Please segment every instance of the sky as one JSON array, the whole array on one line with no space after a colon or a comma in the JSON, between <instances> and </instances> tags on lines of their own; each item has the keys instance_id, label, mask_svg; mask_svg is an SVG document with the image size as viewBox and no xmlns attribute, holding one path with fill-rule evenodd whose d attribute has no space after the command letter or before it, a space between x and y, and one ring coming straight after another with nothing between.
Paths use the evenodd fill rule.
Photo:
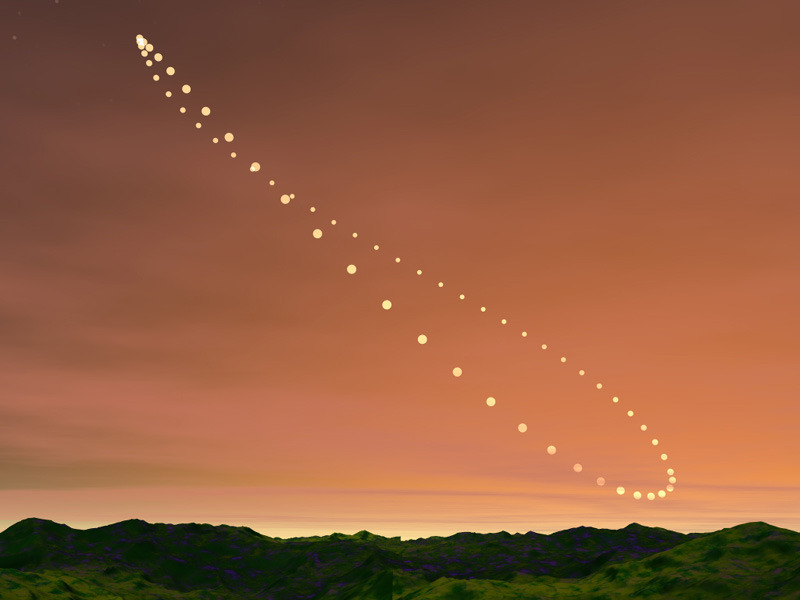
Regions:
<instances>
[{"instance_id":1,"label":"sky","mask_svg":"<svg viewBox=\"0 0 800 600\"><path fill-rule=\"evenodd\" d=\"M520 1L322 0L206 2L4 0L0 6L0 182L0 529L32 516L87 529L135 517L152 522L244 525L276 538L366 530L403 539L465 532L551 532L580 525L617 529L633 522L685 532L711 531L753 520L800 531L800 317L800 170L800 87L798 81L800 5L793 1ZM137 34L154 47L143 57Z\"/></svg>"}]
</instances>

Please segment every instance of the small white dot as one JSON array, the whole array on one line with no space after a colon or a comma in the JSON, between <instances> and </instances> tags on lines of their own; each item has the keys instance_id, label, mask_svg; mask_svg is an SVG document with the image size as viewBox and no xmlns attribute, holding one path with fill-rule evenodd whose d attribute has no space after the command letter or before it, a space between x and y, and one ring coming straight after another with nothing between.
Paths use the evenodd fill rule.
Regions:
<instances>
[{"instance_id":1,"label":"small white dot","mask_svg":"<svg viewBox=\"0 0 800 600\"><path fill-rule=\"evenodd\" d=\"M486 400L486 404L491 407L491 406L495 406L496 402L495 398L493 397L488 397Z\"/></svg>"},{"instance_id":2,"label":"small white dot","mask_svg":"<svg viewBox=\"0 0 800 600\"><path fill-rule=\"evenodd\" d=\"M616 490L619 495L623 495L625 492L625 488L621 486L618 486Z\"/></svg>"},{"instance_id":3,"label":"small white dot","mask_svg":"<svg viewBox=\"0 0 800 600\"><path fill-rule=\"evenodd\" d=\"M396 263L400 263L401 261L400 257L396 257L395 260Z\"/></svg>"},{"instance_id":4,"label":"small white dot","mask_svg":"<svg viewBox=\"0 0 800 600\"><path fill-rule=\"evenodd\" d=\"M598 486L604 486L605 484L605 479L602 477L598 477L596 481Z\"/></svg>"},{"instance_id":5,"label":"small white dot","mask_svg":"<svg viewBox=\"0 0 800 600\"><path fill-rule=\"evenodd\" d=\"M313 230L312 234L314 238L319 239L321 238L323 234L322 230L317 228Z\"/></svg>"},{"instance_id":6,"label":"small white dot","mask_svg":"<svg viewBox=\"0 0 800 600\"><path fill-rule=\"evenodd\" d=\"M663 490L659 490L658 492L658 496L661 498L663 498L666 496L666 492Z\"/></svg>"},{"instance_id":7,"label":"small white dot","mask_svg":"<svg viewBox=\"0 0 800 600\"><path fill-rule=\"evenodd\" d=\"M562 356L560 359L561 362L564 363L565 363L567 359L565 358L567 357Z\"/></svg>"},{"instance_id":8,"label":"small white dot","mask_svg":"<svg viewBox=\"0 0 800 600\"><path fill-rule=\"evenodd\" d=\"M581 369L580 371L579 369L579 375L582 376L585 374L585 371Z\"/></svg>"},{"instance_id":9,"label":"small white dot","mask_svg":"<svg viewBox=\"0 0 800 600\"><path fill-rule=\"evenodd\" d=\"M542 350L546 350L547 349L547 345L546 344L542 344L541 347Z\"/></svg>"},{"instance_id":10,"label":"small white dot","mask_svg":"<svg viewBox=\"0 0 800 600\"><path fill-rule=\"evenodd\" d=\"M463 372L461 368L459 367L455 367L452 372L455 377L459 377L461 376Z\"/></svg>"},{"instance_id":11,"label":"small white dot","mask_svg":"<svg viewBox=\"0 0 800 600\"><path fill-rule=\"evenodd\" d=\"M675 484L676 482L676 477L672 476L668 478L668 480L670 484Z\"/></svg>"},{"instance_id":12,"label":"small white dot","mask_svg":"<svg viewBox=\"0 0 800 600\"><path fill-rule=\"evenodd\" d=\"M373 246L373 249L376 251L380 250L379 249L379 244L378 246L377 244Z\"/></svg>"},{"instance_id":13,"label":"small white dot","mask_svg":"<svg viewBox=\"0 0 800 600\"><path fill-rule=\"evenodd\" d=\"M285 194L283 194L280 198L280 200L282 204L287 205L290 203L291 199L289 195Z\"/></svg>"},{"instance_id":14,"label":"small white dot","mask_svg":"<svg viewBox=\"0 0 800 600\"><path fill-rule=\"evenodd\" d=\"M651 443L655 446L658 445L659 442L658 439L653 438Z\"/></svg>"},{"instance_id":15,"label":"small white dot","mask_svg":"<svg viewBox=\"0 0 800 600\"><path fill-rule=\"evenodd\" d=\"M520 423L518 426L518 428L519 432L523 433L527 431L527 425L524 423Z\"/></svg>"},{"instance_id":16,"label":"small white dot","mask_svg":"<svg viewBox=\"0 0 800 600\"><path fill-rule=\"evenodd\" d=\"M656 495L652 492L649 492L647 495L648 500L654 500L655 496Z\"/></svg>"},{"instance_id":17,"label":"small white dot","mask_svg":"<svg viewBox=\"0 0 800 600\"><path fill-rule=\"evenodd\" d=\"M357 268L355 265L351 264L347 266L346 270L348 274L354 274L357 272Z\"/></svg>"},{"instance_id":18,"label":"small white dot","mask_svg":"<svg viewBox=\"0 0 800 600\"><path fill-rule=\"evenodd\" d=\"M442 288L444 284L440 281L441 282L437 282L439 283L437 284L439 288Z\"/></svg>"},{"instance_id":19,"label":"small white dot","mask_svg":"<svg viewBox=\"0 0 800 600\"><path fill-rule=\"evenodd\" d=\"M612 398L612 402L617 403L619 402L619 398L615 396Z\"/></svg>"},{"instance_id":20,"label":"small white dot","mask_svg":"<svg viewBox=\"0 0 800 600\"><path fill-rule=\"evenodd\" d=\"M504 318L505 319L501 319L501 324L503 324L503 325L507 324L507 320Z\"/></svg>"},{"instance_id":21,"label":"small white dot","mask_svg":"<svg viewBox=\"0 0 800 600\"><path fill-rule=\"evenodd\" d=\"M666 461L668 459L668 455L664 453L665 454L661 454L661 457L660 457L662 461Z\"/></svg>"},{"instance_id":22,"label":"small white dot","mask_svg":"<svg viewBox=\"0 0 800 600\"><path fill-rule=\"evenodd\" d=\"M463 300L465 299L465 295L464 294L460 294L459 297L459 299Z\"/></svg>"},{"instance_id":23,"label":"small white dot","mask_svg":"<svg viewBox=\"0 0 800 600\"><path fill-rule=\"evenodd\" d=\"M668 484L666 487L666 489L669 493L670 492L674 491L674 487L672 484Z\"/></svg>"},{"instance_id":24,"label":"small white dot","mask_svg":"<svg viewBox=\"0 0 800 600\"><path fill-rule=\"evenodd\" d=\"M647 430L647 426L644 424L642 424L640 428L642 431L646 431Z\"/></svg>"},{"instance_id":25,"label":"small white dot","mask_svg":"<svg viewBox=\"0 0 800 600\"><path fill-rule=\"evenodd\" d=\"M382 304L382 308L386 310L387 310L391 309L392 305L392 303L390 300L386 299L387 300L383 300Z\"/></svg>"},{"instance_id":26,"label":"small white dot","mask_svg":"<svg viewBox=\"0 0 800 600\"><path fill-rule=\"evenodd\" d=\"M642 496L642 495L639 491L635 491L633 495L633 497L637 500L641 498Z\"/></svg>"},{"instance_id":27,"label":"small white dot","mask_svg":"<svg viewBox=\"0 0 800 600\"><path fill-rule=\"evenodd\" d=\"M331 220L331 225L336 225L336 220L334 219L335 220Z\"/></svg>"},{"instance_id":28,"label":"small white dot","mask_svg":"<svg viewBox=\"0 0 800 600\"><path fill-rule=\"evenodd\" d=\"M573 466L573 470L577 473L582 471L582 465L578 463L577 463Z\"/></svg>"},{"instance_id":29,"label":"small white dot","mask_svg":"<svg viewBox=\"0 0 800 600\"><path fill-rule=\"evenodd\" d=\"M527 337L527 333L526 331L522 331L521 333L522 337Z\"/></svg>"},{"instance_id":30,"label":"small white dot","mask_svg":"<svg viewBox=\"0 0 800 600\"><path fill-rule=\"evenodd\" d=\"M596 387L598 390L602 389L603 385L602 383L598 383L597 382Z\"/></svg>"},{"instance_id":31,"label":"small white dot","mask_svg":"<svg viewBox=\"0 0 800 600\"><path fill-rule=\"evenodd\" d=\"M417 270L417 275L422 275L422 270Z\"/></svg>"},{"instance_id":32,"label":"small white dot","mask_svg":"<svg viewBox=\"0 0 800 600\"><path fill-rule=\"evenodd\" d=\"M555 446L551 445L549 446L548 446L546 450L549 455L552 455L556 454L557 450Z\"/></svg>"},{"instance_id":33,"label":"small white dot","mask_svg":"<svg viewBox=\"0 0 800 600\"><path fill-rule=\"evenodd\" d=\"M426 344L428 339L426 335L424 334L420 334L418 337L418 343L423 345Z\"/></svg>"},{"instance_id":34,"label":"small white dot","mask_svg":"<svg viewBox=\"0 0 800 600\"><path fill-rule=\"evenodd\" d=\"M358 236L358 235L355 231L352 235L353 238L357 238Z\"/></svg>"},{"instance_id":35,"label":"small white dot","mask_svg":"<svg viewBox=\"0 0 800 600\"><path fill-rule=\"evenodd\" d=\"M486 308L487 307L483 306L480 308L481 312L486 312Z\"/></svg>"},{"instance_id":36,"label":"small white dot","mask_svg":"<svg viewBox=\"0 0 800 600\"><path fill-rule=\"evenodd\" d=\"M668 475L673 475L674 473L674 469L670 468L666 470Z\"/></svg>"},{"instance_id":37,"label":"small white dot","mask_svg":"<svg viewBox=\"0 0 800 600\"><path fill-rule=\"evenodd\" d=\"M630 410L628 411L627 412L627 416L632 417L634 415L634 411Z\"/></svg>"}]
</instances>

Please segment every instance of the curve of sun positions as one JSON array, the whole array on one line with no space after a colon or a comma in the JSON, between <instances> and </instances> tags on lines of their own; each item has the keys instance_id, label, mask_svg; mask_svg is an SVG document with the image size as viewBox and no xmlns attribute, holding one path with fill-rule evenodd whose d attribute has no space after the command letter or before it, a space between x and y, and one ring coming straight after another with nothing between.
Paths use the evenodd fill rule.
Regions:
<instances>
[{"instance_id":1,"label":"curve of sun positions","mask_svg":"<svg viewBox=\"0 0 800 600\"><path fill-rule=\"evenodd\" d=\"M163 54L155 51L154 45L139 33L136 37L136 44L148 68L160 71L151 75L154 82L165 81L169 89L164 91L165 98L172 99L178 97L191 98L192 87L187 83L176 83L176 69L172 66L165 66ZM674 468L666 468L667 482L663 489L644 493L638 490L633 491L630 495L635 501L645 496L649 500L666 497L668 492L673 492L676 481ZM200 114L193 126L198 130L203 127L203 119L210 116L212 110L207 106L201 106L196 112ZM324 226L318 223L309 235L316 240L321 240L325 234ZM357 264L349 263L341 270L349 276L358 276ZM293 193L279 195L278 199L282 205L290 205L295 198ZM419 331L416 340L419 345L426 345L429 341L427 332ZM390 299L385 299L375 308L390 311L394 306ZM460 365L453 365L451 373L453 378L459 378L464 374ZM261 164L256 161L251 161L248 168L249 172L254 173L261 171ZM221 138L228 144L232 144L236 136L231 132L225 132ZM556 455L557 450L556 445L548 445L542 450L550 456ZM497 405L497 398L489 396L483 400L488 408ZM524 434L527 430L527 424L521 421L517 426L517 432ZM616 486L615 491L618 496L626 496L627 490L622 486ZM597 486L605 486L607 482L603 476L598 476L595 481ZM650 439L648 447L660 446L660 441L655 437ZM575 473L583 472L583 465L577 462L572 468ZM499 326L506 327L510 320L504 317L497 321ZM618 406L620 400L618 396L610 396L611 403ZM668 454L662 452L659 456L661 461L668 461ZM564 366L567 362L567 356L561 356L557 359ZM575 372L580 378L586 375L585 370L581 369ZM599 391L603 391L603 383L597 382L594 387ZM220 144L220 137L211 137L212 144ZM187 114L187 108L182 105L178 109L181 114ZM438 281L434 284L439 288L445 288L444 281ZM270 179L267 186L274 188L276 184L275 179ZM466 300L465 294L461 293L455 297L460 301ZM401 257L394 257L390 262L396 264L401 262ZM643 432L648 431L648 425L642 424L639 429ZM521 337L528 339L528 331L520 331ZM376 243L371 249L376 252L380 251L380 246ZM486 314L487 310L486 306L480 306L480 313ZM236 158L237 153L233 150L229 152L230 158ZM329 221L331 227L336 227L337 221L333 219ZM547 344L541 344L540 349L545 352L548 348ZM626 414L632 418L635 414L633 410L628 410ZM422 276L422 269L415 269L416 276ZM313 206L308 209L313 214L317 210ZM352 232L352 238L358 238L358 232Z\"/></svg>"}]
</instances>

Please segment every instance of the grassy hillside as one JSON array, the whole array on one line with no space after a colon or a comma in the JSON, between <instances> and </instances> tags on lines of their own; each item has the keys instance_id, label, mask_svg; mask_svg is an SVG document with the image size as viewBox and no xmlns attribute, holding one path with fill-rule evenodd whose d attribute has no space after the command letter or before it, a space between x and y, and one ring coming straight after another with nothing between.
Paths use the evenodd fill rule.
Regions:
<instances>
[{"instance_id":1,"label":"grassy hillside","mask_svg":"<svg viewBox=\"0 0 800 600\"><path fill-rule=\"evenodd\" d=\"M0 597L4 600L30 599L153 600L325 599L358 600L599 599L629 598L739 599L800 598L800 534L763 523L749 523L707 534L685 534L633 524L617 531L582 527L550 534L465 534L404 541L363 531L356 534L284 539L266 537L248 528L191 524L151 524L136 519L84 531L42 519L25 519L0 533Z\"/></svg>"}]
</instances>

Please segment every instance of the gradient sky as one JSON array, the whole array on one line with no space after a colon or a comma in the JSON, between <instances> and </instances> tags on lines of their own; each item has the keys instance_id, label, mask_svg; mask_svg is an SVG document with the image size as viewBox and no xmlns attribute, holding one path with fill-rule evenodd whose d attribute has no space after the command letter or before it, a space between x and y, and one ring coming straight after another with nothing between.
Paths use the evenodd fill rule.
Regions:
<instances>
[{"instance_id":1,"label":"gradient sky","mask_svg":"<svg viewBox=\"0 0 800 600\"><path fill-rule=\"evenodd\" d=\"M4 0L0 12L0 529L32 515L86 528L127 519L243 525L280 537L359 531L416 538L466 531L548 532L581 525L615 528L634 522L682 531L709 531L756 519L800 531L800 316L800 169L800 5L796 2L681 1L469 2L310 0L207 2ZM136 45L142 33L165 58L148 68ZM675 469L675 491L651 501L631 495L666 489L668 468Z\"/></svg>"}]
</instances>

